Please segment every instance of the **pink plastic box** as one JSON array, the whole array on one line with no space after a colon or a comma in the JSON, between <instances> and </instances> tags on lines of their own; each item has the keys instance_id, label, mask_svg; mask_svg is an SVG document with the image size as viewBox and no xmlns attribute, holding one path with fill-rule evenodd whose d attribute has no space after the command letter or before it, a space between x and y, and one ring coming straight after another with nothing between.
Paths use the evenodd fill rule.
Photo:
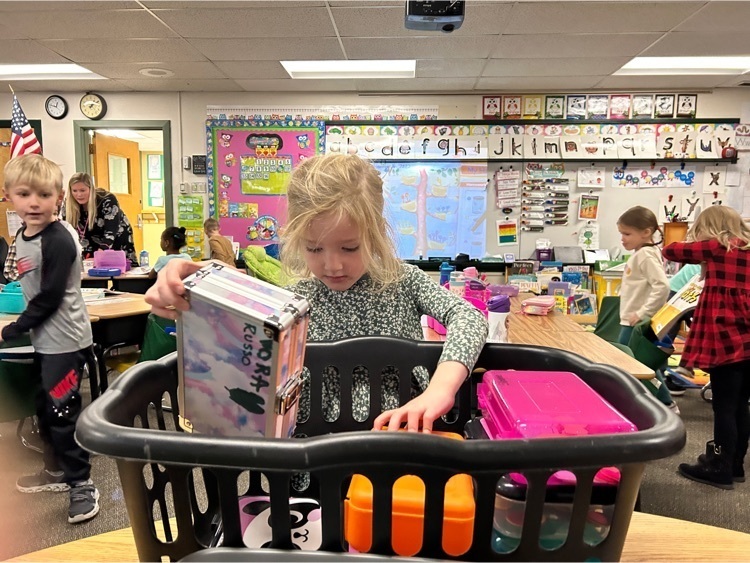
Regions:
<instances>
[{"instance_id":1,"label":"pink plastic box","mask_svg":"<svg viewBox=\"0 0 750 563\"><path fill-rule=\"evenodd\" d=\"M130 263L126 256L125 250L112 250L108 249L106 250L98 250L94 252L94 268L117 268L124 272L130 269Z\"/></svg>"},{"instance_id":2,"label":"pink plastic box","mask_svg":"<svg viewBox=\"0 0 750 563\"><path fill-rule=\"evenodd\" d=\"M484 414L483 423L490 438L525 438L587 435L632 432L638 431L636 426L615 409L576 375L570 372L494 370L486 372L478 389L478 403Z\"/></svg>"}]
</instances>

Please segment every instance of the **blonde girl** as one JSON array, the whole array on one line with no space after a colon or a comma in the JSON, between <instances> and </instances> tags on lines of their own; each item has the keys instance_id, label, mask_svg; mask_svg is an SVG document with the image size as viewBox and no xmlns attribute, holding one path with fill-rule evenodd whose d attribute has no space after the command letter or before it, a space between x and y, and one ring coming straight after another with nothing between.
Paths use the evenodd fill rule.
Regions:
<instances>
[{"instance_id":1,"label":"blonde girl","mask_svg":"<svg viewBox=\"0 0 750 563\"><path fill-rule=\"evenodd\" d=\"M744 461L750 436L750 411L748 407L750 396L750 229L734 209L724 206L711 206L703 210L688 233L688 242L673 243L663 250L663 255L669 260L691 264L702 264L704 276L704 287L695 312L682 356L682 362L688 367L705 369L710 372L713 397L712 406L714 417L714 439L706 444L706 453L698 457L698 462L694 465L683 463L677 468L682 475L690 479L725 489L733 489L733 482L744 481Z\"/></svg>"},{"instance_id":2,"label":"blonde girl","mask_svg":"<svg viewBox=\"0 0 750 563\"><path fill-rule=\"evenodd\" d=\"M390 430L397 430L404 422L409 430L430 432L434 421L453 406L455 394L470 372L484 344L487 334L487 322L481 314L466 302L441 288L418 268L403 263L397 257L389 225L383 217L384 201L382 179L372 164L353 155L326 155L306 159L294 170L288 189L288 224L283 237L282 262L290 275L297 279L291 289L307 297L311 305L311 317L308 337L310 341L334 340L367 335L388 335L418 340L422 338L421 314L433 316L448 328L448 336L437 368L431 377L425 372L415 374L417 396L403 406L398 406L397 382L387 376L383 391L384 412L373 421L375 429L387 424ZM174 261L167 265L146 298L157 315L175 318L176 312L166 308L187 309L182 279L199 268L201 264ZM365 420L369 413L369 391L364 382L364 374L354 373L353 407L355 419ZM338 384L334 377L324 376L324 417L331 421L339 415ZM309 411L309 402L302 402L300 411Z\"/></svg>"},{"instance_id":3,"label":"blonde girl","mask_svg":"<svg viewBox=\"0 0 750 563\"><path fill-rule=\"evenodd\" d=\"M663 239L655 214L649 209L641 206L636 206L623 213L618 220L617 225L623 247L632 253L626 265L620 289L620 318L621 330L619 340L621 344L628 345L634 326L639 322L654 315L666 302L669 294L669 285L663 266L661 254L656 244ZM658 232L659 240L655 242L655 236Z\"/></svg>"},{"instance_id":4,"label":"blonde girl","mask_svg":"<svg viewBox=\"0 0 750 563\"><path fill-rule=\"evenodd\" d=\"M91 257L96 250L104 249L123 250L133 266L138 266L133 239L133 231L128 219L120 207L115 195L101 188L95 188L92 177L85 173L76 173L70 179L64 210L64 219L77 231L84 258Z\"/></svg>"}]
</instances>

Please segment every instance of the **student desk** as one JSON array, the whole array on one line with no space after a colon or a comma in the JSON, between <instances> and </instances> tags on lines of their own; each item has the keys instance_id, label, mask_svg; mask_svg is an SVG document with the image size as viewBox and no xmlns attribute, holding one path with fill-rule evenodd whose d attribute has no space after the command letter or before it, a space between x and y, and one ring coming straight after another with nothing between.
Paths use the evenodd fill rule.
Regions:
<instances>
[{"instance_id":1,"label":"student desk","mask_svg":"<svg viewBox=\"0 0 750 563\"><path fill-rule=\"evenodd\" d=\"M85 288L99 288L108 289L111 281L111 289L122 292L144 294L155 282L156 278L149 278L148 273L132 273L128 272L119 276L109 277L90 276L86 274L82 274L81 279L81 285Z\"/></svg>"},{"instance_id":2,"label":"student desk","mask_svg":"<svg viewBox=\"0 0 750 563\"><path fill-rule=\"evenodd\" d=\"M100 299L87 302L87 309L92 320L96 317L96 321L92 328L95 352L98 365L99 379L99 391L103 392L108 388L107 371L105 360L106 354L112 349L127 345L142 344L147 318L151 310L151 306L145 302L145 296L141 294L127 293L119 295Z\"/></svg>"},{"instance_id":3,"label":"student desk","mask_svg":"<svg viewBox=\"0 0 750 563\"><path fill-rule=\"evenodd\" d=\"M709 561L747 562L750 552L750 534L654 515L634 512L621 558L621 562L660 561L687 561L705 563ZM10 561L51 562L97 561L102 562L137 562L138 558L130 528L125 528L52 547L10 559ZM294 561L292 553L289 560Z\"/></svg>"}]
</instances>

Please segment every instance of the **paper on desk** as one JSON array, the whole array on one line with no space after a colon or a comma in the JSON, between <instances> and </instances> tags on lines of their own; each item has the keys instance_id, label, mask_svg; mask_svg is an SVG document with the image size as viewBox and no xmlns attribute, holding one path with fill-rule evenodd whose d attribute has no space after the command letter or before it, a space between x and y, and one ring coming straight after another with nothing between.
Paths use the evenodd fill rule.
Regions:
<instances>
[{"instance_id":1,"label":"paper on desk","mask_svg":"<svg viewBox=\"0 0 750 563\"><path fill-rule=\"evenodd\" d=\"M22 226L22 222L20 218L17 213L13 210L6 210L6 214L8 227L8 231L10 236L14 236Z\"/></svg>"}]
</instances>

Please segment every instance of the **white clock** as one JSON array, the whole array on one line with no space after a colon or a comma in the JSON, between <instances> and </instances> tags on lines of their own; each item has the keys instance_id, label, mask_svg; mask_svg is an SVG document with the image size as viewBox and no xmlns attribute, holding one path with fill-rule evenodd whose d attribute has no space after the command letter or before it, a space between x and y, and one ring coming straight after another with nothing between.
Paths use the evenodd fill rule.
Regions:
<instances>
[{"instance_id":1,"label":"white clock","mask_svg":"<svg viewBox=\"0 0 750 563\"><path fill-rule=\"evenodd\" d=\"M65 99L58 95L50 95L45 102L45 109L49 116L55 119L63 119L67 115L68 109L68 105Z\"/></svg>"}]
</instances>

